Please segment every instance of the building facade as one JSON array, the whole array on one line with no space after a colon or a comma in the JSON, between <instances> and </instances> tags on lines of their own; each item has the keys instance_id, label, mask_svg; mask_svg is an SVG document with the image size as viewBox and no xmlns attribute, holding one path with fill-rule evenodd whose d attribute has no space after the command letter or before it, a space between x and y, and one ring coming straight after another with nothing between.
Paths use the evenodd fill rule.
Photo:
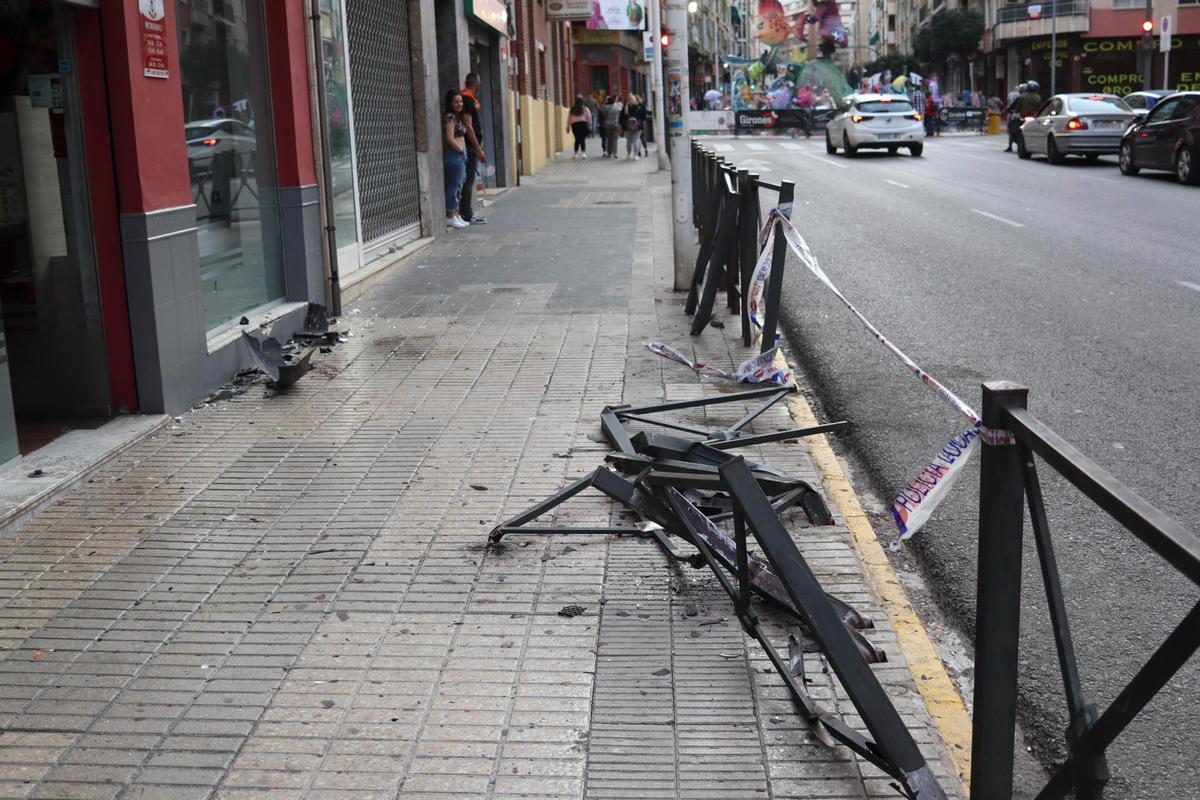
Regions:
<instances>
[{"instance_id":1,"label":"building facade","mask_svg":"<svg viewBox=\"0 0 1200 800\"><path fill-rule=\"evenodd\" d=\"M1034 78L1041 84L1043 96L1051 92L1051 60L1054 59L1056 89L1060 92L1101 92L1124 94L1144 88L1140 54L1145 3L1128 0L1059 0L1038 6L1027 3L991 3L978 72L988 91L1002 95L1018 83ZM1155 34L1150 58L1153 88L1200 89L1200 3L1175 0L1155 0L1153 7ZM1169 58L1159 51L1158 20L1169 15L1173 21ZM1057 23L1057 48L1052 47L1051 27Z\"/></svg>"},{"instance_id":2,"label":"building facade","mask_svg":"<svg viewBox=\"0 0 1200 800\"><path fill-rule=\"evenodd\" d=\"M38 448L66 429L96 426L116 414L181 413L253 363L242 335L265 328L282 341L301 327L311 304L332 307L369 287L372 278L445 232L442 119L445 90L462 86L467 72L479 72L486 162L478 179L491 191L514 185L522 174L534 174L565 142L565 109L575 90L577 67L568 23L547 20L545 0L46 0L0 4L0 264L0 464Z\"/></svg>"}]
</instances>

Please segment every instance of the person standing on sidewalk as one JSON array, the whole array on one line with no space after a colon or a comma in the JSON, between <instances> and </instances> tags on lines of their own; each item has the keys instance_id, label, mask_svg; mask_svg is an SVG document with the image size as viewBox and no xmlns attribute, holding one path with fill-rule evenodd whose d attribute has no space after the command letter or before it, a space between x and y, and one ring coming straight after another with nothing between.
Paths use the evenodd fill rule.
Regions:
<instances>
[{"instance_id":1,"label":"person standing on sidewalk","mask_svg":"<svg viewBox=\"0 0 1200 800\"><path fill-rule=\"evenodd\" d=\"M567 123L568 131L574 135L574 159L587 158L586 143L592 124L592 115L585 102L583 96L577 96L568 114Z\"/></svg>"},{"instance_id":2,"label":"person standing on sidewalk","mask_svg":"<svg viewBox=\"0 0 1200 800\"><path fill-rule=\"evenodd\" d=\"M471 226L459 216L460 195L466 172L466 154L467 150L466 129L463 119L463 98L458 90L452 89L446 93L443 121L444 174L447 227L464 228Z\"/></svg>"},{"instance_id":3,"label":"person standing on sidewalk","mask_svg":"<svg viewBox=\"0 0 1200 800\"><path fill-rule=\"evenodd\" d=\"M637 95L631 94L628 98L628 104L621 115L621 124L626 144L626 158L641 158L644 154L642 148L641 134L645 126L646 110Z\"/></svg>"},{"instance_id":4,"label":"person standing on sidewalk","mask_svg":"<svg viewBox=\"0 0 1200 800\"><path fill-rule=\"evenodd\" d=\"M616 96L612 95L607 99L606 103L602 108L602 114L604 126L605 150L605 158L617 158L617 142L621 133L621 118L623 109Z\"/></svg>"},{"instance_id":5,"label":"person standing on sidewalk","mask_svg":"<svg viewBox=\"0 0 1200 800\"><path fill-rule=\"evenodd\" d=\"M464 88L460 92L463 103L463 117L466 124L466 137L467 145L465 178L462 187L459 208L462 219L471 224L486 224L486 218L475 215L472 203L472 194L480 165L486 163L487 159L482 145L483 131L480 118L480 106L477 96L481 83L478 73L471 72L466 75Z\"/></svg>"}]
</instances>

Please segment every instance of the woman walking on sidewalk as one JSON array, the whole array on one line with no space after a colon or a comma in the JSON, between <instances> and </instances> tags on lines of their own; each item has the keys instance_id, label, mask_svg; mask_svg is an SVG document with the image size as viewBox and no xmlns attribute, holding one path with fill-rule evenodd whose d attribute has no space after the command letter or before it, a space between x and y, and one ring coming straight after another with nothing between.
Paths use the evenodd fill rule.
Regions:
<instances>
[{"instance_id":1,"label":"woman walking on sidewalk","mask_svg":"<svg viewBox=\"0 0 1200 800\"><path fill-rule=\"evenodd\" d=\"M574 135L574 159L587 158L586 147L586 141L591 129L592 121L592 115L585 103L583 96L577 96L569 112L567 123L568 131Z\"/></svg>"},{"instance_id":2,"label":"woman walking on sidewalk","mask_svg":"<svg viewBox=\"0 0 1200 800\"><path fill-rule=\"evenodd\" d=\"M642 131L645 127L646 109L637 95L631 94L628 98L628 105L622 114L621 121L626 144L626 158L639 158L644 155L641 141Z\"/></svg>"},{"instance_id":3,"label":"woman walking on sidewalk","mask_svg":"<svg viewBox=\"0 0 1200 800\"><path fill-rule=\"evenodd\" d=\"M444 180L447 227L465 228L471 225L459 216L460 195L466 172L466 127L462 117L464 107L463 98L457 89L447 91L445 99L445 111L443 119L444 143Z\"/></svg>"}]
</instances>

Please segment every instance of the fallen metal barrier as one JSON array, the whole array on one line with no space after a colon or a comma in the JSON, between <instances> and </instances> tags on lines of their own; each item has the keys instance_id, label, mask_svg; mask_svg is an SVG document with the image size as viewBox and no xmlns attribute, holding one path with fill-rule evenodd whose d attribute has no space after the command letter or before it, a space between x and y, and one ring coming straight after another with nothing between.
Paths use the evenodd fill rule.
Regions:
<instances>
[{"instance_id":1,"label":"fallen metal barrier","mask_svg":"<svg viewBox=\"0 0 1200 800\"><path fill-rule=\"evenodd\" d=\"M779 516L783 510L799 504L814 526L834 523L821 495L804 481L726 451L740 447L798 438L847 427L845 422L760 434L743 434L743 429L792 390L772 387L708 398L640 406L608 406L601 412L601 429L614 451L606 459L614 468L603 466L491 530L488 543L497 544L508 534L615 534L653 537L671 560L709 568L731 600L742 629L757 640L788 689L798 711L820 741L832 747L840 743L893 778L900 793L915 800L936 800L946 795L869 665L886 661L886 655L863 635L874 624L849 604L824 592ZM634 527L530 526L533 521L588 489L596 489L635 512L642 520ZM823 709L805 688L804 653L820 652L841 682L866 730L865 734ZM661 413L738 402L759 402L727 428L712 430L661 418ZM785 642L773 642L755 612L754 598L776 605L797 624ZM688 434L692 437L628 430L626 423L656 426ZM689 544L697 551L688 557L675 551L668 534ZM717 523L732 522L732 536ZM757 552L750 550L751 537L757 544ZM780 654L786 644L788 659Z\"/></svg>"},{"instance_id":2,"label":"fallen metal barrier","mask_svg":"<svg viewBox=\"0 0 1200 800\"><path fill-rule=\"evenodd\" d=\"M982 419L988 429L1010 431L1016 445L984 443L981 460L974 701L971 800L1007 800L1011 799L1019 645L1023 524L1027 504L1070 718L1066 734L1069 756L1037 796L1038 800L1056 800L1072 792L1077 800L1099 800L1110 777L1104 751L1200 646L1200 602L1194 606L1102 714L1087 702L1080 678L1034 455L1043 461L1193 583L1200 585L1200 538L1158 510L1065 441L1027 410L1027 388L1007 382L984 383Z\"/></svg>"},{"instance_id":3,"label":"fallen metal barrier","mask_svg":"<svg viewBox=\"0 0 1200 800\"><path fill-rule=\"evenodd\" d=\"M714 153L692 140L692 215L699 232L699 250L685 306L685 313L695 315L690 333L698 336L711 321L718 291L726 289L729 310L740 314L743 345L751 346L753 334L749 305L749 289L759 253L759 234L762 223L759 189L767 189L778 193L780 206L789 214L794 195L794 184L786 181L776 184L761 180L757 174L736 169ZM759 352L765 352L775 345L786 248L780 228L775 239L775 257L764 297L765 317Z\"/></svg>"}]
</instances>

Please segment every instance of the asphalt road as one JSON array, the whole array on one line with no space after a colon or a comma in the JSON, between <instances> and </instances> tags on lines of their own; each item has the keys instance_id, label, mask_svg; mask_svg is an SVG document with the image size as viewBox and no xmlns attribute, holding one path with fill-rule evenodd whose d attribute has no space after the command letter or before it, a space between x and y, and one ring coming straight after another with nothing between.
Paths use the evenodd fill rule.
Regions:
<instances>
[{"instance_id":1,"label":"asphalt road","mask_svg":"<svg viewBox=\"0 0 1200 800\"><path fill-rule=\"evenodd\" d=\"M825 154L823 139L712 139L724 156L771 179L797 183L794 220L832 281L872 322L928 371L978 409L981 381L1003 378L1028 385L1032 413L1154 504L1196 532L1200 504L1200 399L1200 258L1197 254L1200 188L1178 186L1167 173L1121 177L1114 158L1056 166L1004 153L1002 137L947 137L927 142L923 158L870 153L853 159ZM849 419L856 426L840 445L881 499L890 499L964 424L882 348L834 297L792 259L788 263L783 312L790 344L826 417ZM1200 597L1200 591L1041 464L1042 480L1086 695L1102 710ZM1200 797L1200 658L1193 658L1108 752L1113 778L1106 796L1116 798ZM895 557L902 569L916 561L941 610L970 636L975 599L978 469L974 463L930 524ZM1065 706L1036 559L1027 525L1022 624L1021 713L1028 744L1046 764L1062 759ZM880 510L876 529L890 536L896 528Z\"/></svg>"}]
</instances>

